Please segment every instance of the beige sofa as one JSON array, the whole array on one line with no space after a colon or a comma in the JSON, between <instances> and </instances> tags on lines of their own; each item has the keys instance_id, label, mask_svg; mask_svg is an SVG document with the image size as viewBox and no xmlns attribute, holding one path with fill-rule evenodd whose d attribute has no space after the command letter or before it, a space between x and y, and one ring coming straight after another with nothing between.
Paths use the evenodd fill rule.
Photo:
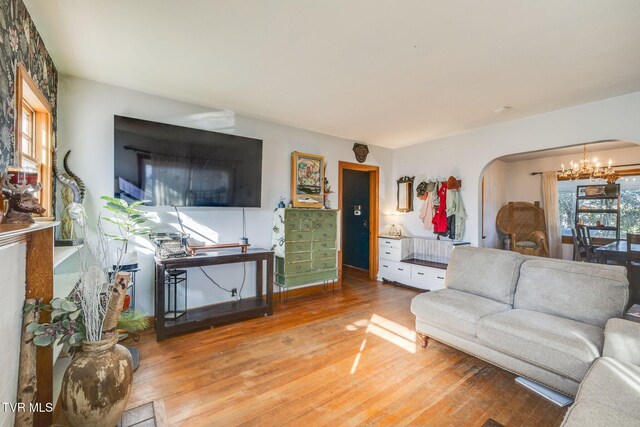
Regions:
<instances>
[{"instance_id":1,"label":"beige sofa","mask_svg":"<svg viewBox=\"0 0 640 427\"><path fill-rule=\"evenodd\" d=\"M610 319L606 324L603 354L591 367L580 386L574 403L568 411L562 425L568 427L578 427L640 426L640 324L620 319Z\"/></svg>"},{"instance_id":2,"label":"beige sofa","mask_svg":"<svg viewBox=\"0 0 640 427\"><path fill-rule=\"evenodd\" d=\"M453 251L446 274L446 289L421 294L412 299L411 310L416 317L416 329L426 347L429 337L478 357L498 366L575 397L581 382L597 358L601 357L605 339L604 329L608 319L622 317L628 298L628 283L624 267L591 264L524 256L514 252L470 247L458 247Z\"/></svg>"}]
</instances>

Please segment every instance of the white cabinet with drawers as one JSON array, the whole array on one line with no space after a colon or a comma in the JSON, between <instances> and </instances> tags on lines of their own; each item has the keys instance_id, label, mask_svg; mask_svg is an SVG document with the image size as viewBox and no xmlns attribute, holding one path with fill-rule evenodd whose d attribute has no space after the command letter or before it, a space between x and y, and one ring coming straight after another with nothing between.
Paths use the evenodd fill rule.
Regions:
<instances>
[{"instance_id":1,"label":"white cabinet with drawers","mask_svg":"<svg viewBox=\"0 0 640 427\"><path fill-rule=\"evenodd\" d=\"M411 283L407 283L410 285L422 289L436 290L437 289L445 289L445 281L446 269L422 265L405 263L411 265Z\"/></svg>"},{"instance_id":2,"label":"white cabinet with drawers","mask_svg":"<svg viewBox=\"0 0 640 427\"><path fill-rule=\"evenodd\" d=\"M400 262L402 260L407 258L411 255L412 243L411 238L393 238L381 237L379 240L379 258L387 260Z\"/></svg>"},{"instance_id":3,"label":"white cabinet with drawers","mask_svg":"<svg viewBox=\"0 0 640 427\"><path fill-rule=\"evenodd\" d=\"M384 259L380 259L379 266L379 276L391 280L390 278L396 278L399 282L400 278L405 279L411 278L411 268L410 264L399 262L392 261Z\"/></svg>"},{"instance_id":4,"label":"white cabinet with drawers","mask_svg":"<svg viewBox=\"0 0 640 427\"><path fill-rule=\"evenodd\" d=\"M442 258L441 253L445 253L447 259L455 243L440 241L436 242L432 241L425 242L426 239L405 237L399 238L379 237L379 257L378 280L394 282L424 290L436 290L445 288L446 263L425 261L420 249L428 247L430 251L437 252L439 262ZM418 241L416 246L414 240Z\"/></svg>"}]
</instances>

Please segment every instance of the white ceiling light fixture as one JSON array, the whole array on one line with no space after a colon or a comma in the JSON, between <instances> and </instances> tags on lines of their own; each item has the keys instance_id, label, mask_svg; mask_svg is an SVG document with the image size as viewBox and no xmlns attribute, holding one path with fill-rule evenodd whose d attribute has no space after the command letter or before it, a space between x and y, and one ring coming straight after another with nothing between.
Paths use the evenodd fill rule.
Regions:
<instances>
[{"instance_id":1,"label":"white ceiling light fixture","mask_svg":"<svg viewBox=\"0 0 640 427\"><path fill-rule=\"evenodd\" d=\"M513 108L511 106L507 105L496 108L496 109L493 110L493 113L498 114L504 113L509 111Z\"/></svg>"}]
</instances>

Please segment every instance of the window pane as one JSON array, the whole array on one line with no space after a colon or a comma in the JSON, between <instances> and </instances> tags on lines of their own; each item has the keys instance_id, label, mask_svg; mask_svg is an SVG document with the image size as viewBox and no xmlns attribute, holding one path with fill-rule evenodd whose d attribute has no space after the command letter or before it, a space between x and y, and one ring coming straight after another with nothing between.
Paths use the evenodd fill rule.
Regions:
<instances>
[{"instance_id":1,"label":"window pane","mask_svg":"<svg viewBox=\"0 0 640 427\"><path fill-rule=\"evenodd\" d=\"M562 191L559 187L558 191L559 199L559 209L561 230L563 235L571 236L571 228L574 228L575 218L576 192L576 187L574 186L573 190L568 190Z\"/></svg>"},{"instance_id":2,"label":"window pane","mask_svg":"<svg viewBox=\"0 0 640 427\"><path fill-rule=\"evenodd\" d=\"M640 233L640 176L628 176L617 181L620 186L621 195L620 200L620 238L625 238L626 233ZM571 236L571 230L575 225L576 191L577 185L585 185L602 184L602 181L580 180L576 181L558 181L560 223L563 235ZM615 226L615 215L607 213L581 213L580 217L584 223L594 224L598 221L604 226ZM617 200L585 200L581 201L581 206L593 209L617 209ZM615 238L615 232L611 233L604 230L591 229L592 237L600 237Z\"/></svg>"},{"instance_id":3,"label":"window pane","mask_svg":"<svg viewBox=\"0 0 640 427\"><path fill-rule=\"evenodd\" d=\"M25 134L29 135L30 128L29 113L24 108L22 111L22 133Z\"/></svg>"},{"instance_id":4,"label":"window pane","mask_svg":"<svg viewBox=\"0 0 640 427\"><path fill-rule=\"evenodd\" d=\"M32 152L31 146L31 142L29 138L24 136L24 134L23 133L22 144L22 153L27 155L31 156Z\"/></svg>"},{"instance_id":5,"label":"window pane","mask_svg":"<svg viewBox=\"0 0 640 427\"><path fill-rule=\"evenodd\" d=\"M33 111L31 111L27 105L23 105L22 115L23 123L22 128L22 132L28 136L33 136Z\"/></svg>"},{"instance_id":6,"label":"window pane","mask_svg":"<svg viewBox=\"0 0 640 427\"><path fill-rule=\"evenodd\" d=\"M35 171L38 171L38 165L34 162L30 160L26 159L23 158L21 168L24 169Z\"/></svg>"},{"instance_id":7,"label":"window pane","mask_svg":"<svg viewBox=\"0 0 640 427\"><path fill-rule=\"evenodd\" d=\"M640 177L636 176L631 176L620 179L617 181L621 186L621 238L625 238L626 233L640 233Z\"/></svg>"}]
</instances>

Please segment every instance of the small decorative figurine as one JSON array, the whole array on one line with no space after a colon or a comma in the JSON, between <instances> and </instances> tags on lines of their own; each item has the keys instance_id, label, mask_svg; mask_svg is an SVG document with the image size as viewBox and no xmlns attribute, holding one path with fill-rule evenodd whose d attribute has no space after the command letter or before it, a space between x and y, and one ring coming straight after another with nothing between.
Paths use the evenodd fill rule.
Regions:
<instances>
[{"instance_id":1,"label":"small decorative figurine","mask_svg":"<svg viewBox=\"0 0 640 427\"><path fill-rule=\"evenodd\" d=\"M9 207L3 219L3 223L12 224L27 224L35 222L32 217L32 213L41 214L46 210L41 206L38 199L33 195L41 190L41 184L31 185L24 182L15 184L10 182L11 174L5 174L2 179L2 187L9 190L3 194L9 198Z\"/></svg>"}]
</instances>

